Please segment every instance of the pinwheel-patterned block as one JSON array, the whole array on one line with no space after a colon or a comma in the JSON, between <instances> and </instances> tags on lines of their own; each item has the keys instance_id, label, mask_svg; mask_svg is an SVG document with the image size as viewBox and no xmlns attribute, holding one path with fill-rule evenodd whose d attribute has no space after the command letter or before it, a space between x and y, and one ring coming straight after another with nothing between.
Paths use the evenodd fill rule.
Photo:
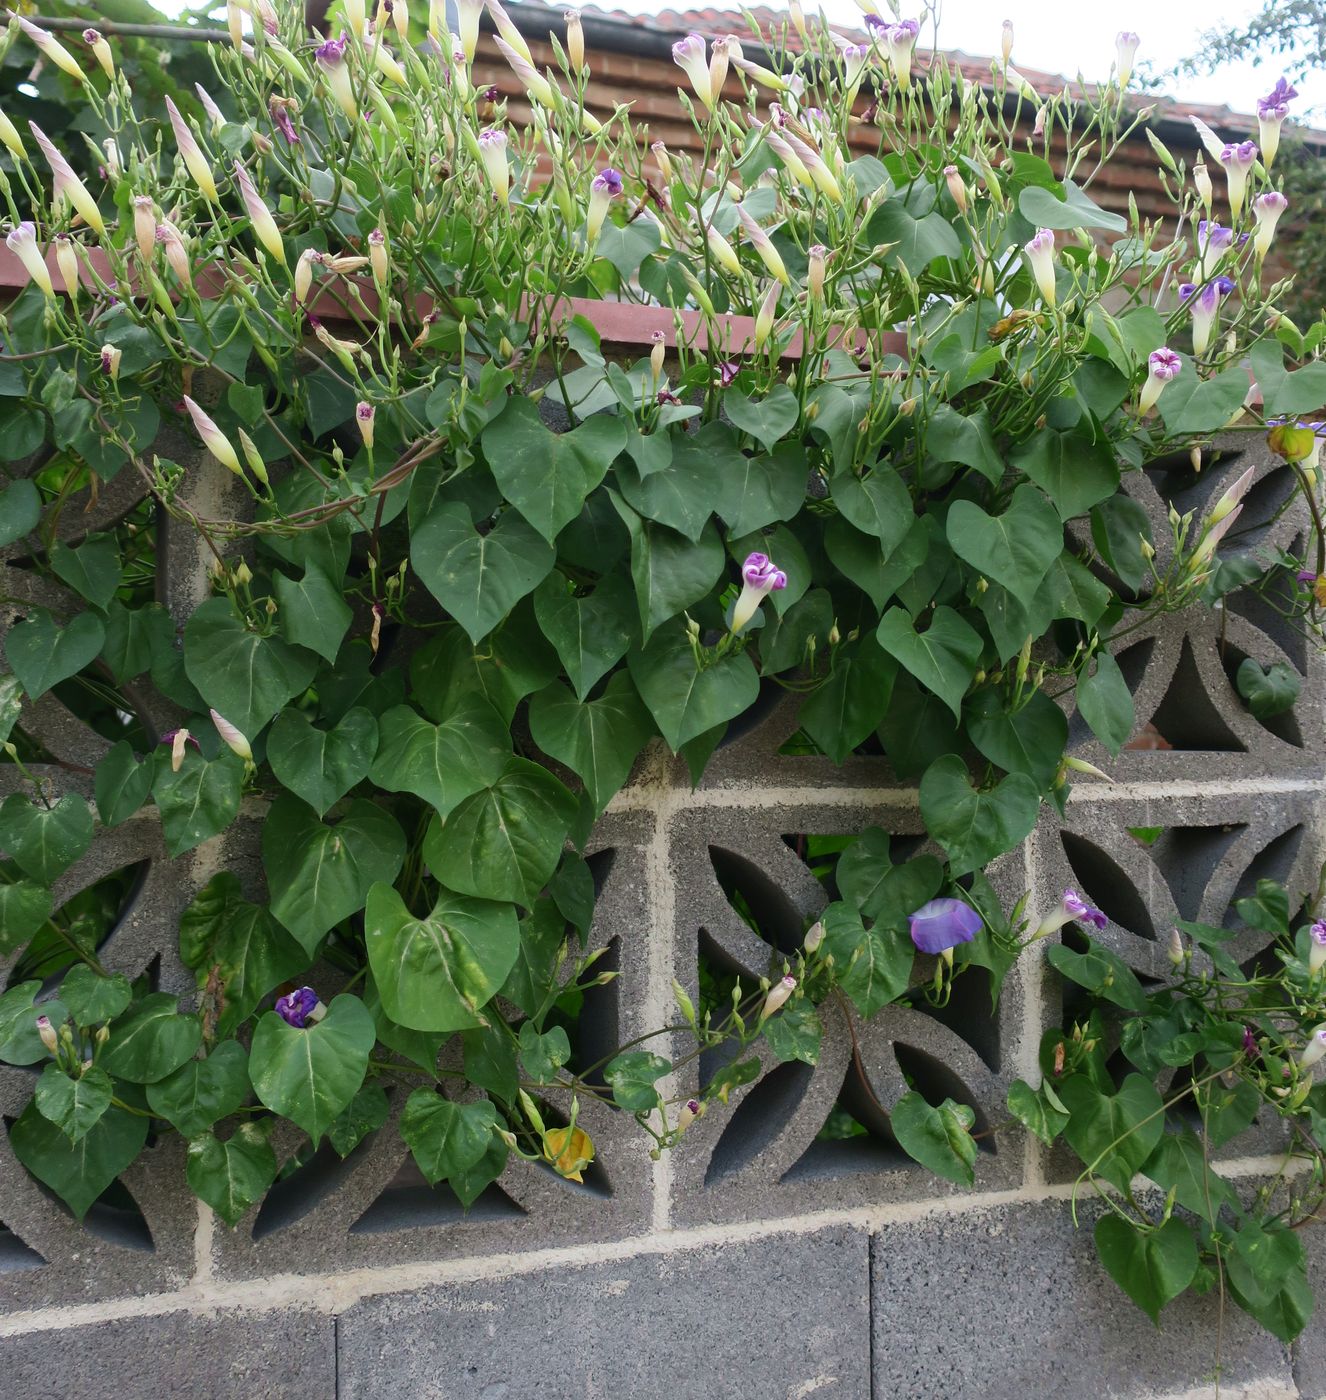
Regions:
<instances>
[{"instance_id":1,"label":"pinwheel-patterned block","mask_svg":"<svg viewBox=\"0 0 1326 1400\"><path fill-rule=\"evenodd\" d=\"M646 1140L624 1114L589 1096L582 1098L577 1123L593 1140L596 1155L581 1184L561 1178L548 1167L511 1157L503 1174L466 1211L447 1185L429 1186L397 1131L400 1115L413 1083L390 1088L387 1119L342 1160L327 1142L308 1160L292 1158L295 1148L308 1142L293 1130L274 1146L287 1163L287 1173L231 1231L218 1230L214 1244L216 1271L227 1277L249 1277L288 1271L293 1250L305 1268L365 1267L409 1260L453 1257L628 1235L643 1229L649 1218L650 1167ZM588 946L610 949L595 969L617 972L616 979L585 994L572 1041L573 1067L586 1069L611 1055L616 1044L641 1032L648 962L646 927L652 898L647 854L653 822L641 815L627 813L603 819L587 852L599 892ZM568 1100L551 1092L538 1096L549 1127L567 1122ZM462 1051L458 1036L440 1048L442 1067L460 1070Z\"/></svg>"},{"instance_id":2,"label":"pinwheel-patterned block","mask_svg":"<svg viewBox=\"0 0 1326 1400\"><path fill-rule=\"evenodd\" d=\"M865 1022L846 1003L826 1002L819 1008L824 1030L816 1063L778 1063L765 1045L759 1049L759 1075L691 1125L675 1154L674 1217L688 1222L749 1216L753 1192L768 1207L781 1211L942 1196L954 1191L899 1150L890 1127L890 1113L910 1088L937 1105L947 1097L972 1108L981 1147L975 1169L978 1185L1007 1185L1020 1180L1023 1156L1022 1134L1005 1130L1004 1094L1016 1072L1023 990L1016 970L1009 975L993 1015L983 974L959 978L947 1006L931 1007L924 992L934 973L934 961L917 957L907 1004L890 1005ZM737 976L750 985L799 944L806 928L834 894L832 875L814 852L826 844L805 833L845 838L877 825L891 832L894 859L903 860L923 844L919 818L903 796L896 807L828 804L699 809L676 816L671 829L672 867L681 892L677 907L676 977L697 1002L712 993L708 984ZM1016 854L993 869L991 879L1007 908L1023 887L1021 855ZM697 1091L722 1065L706 1058L688 1068L678 1092Z\"/></svg>"}]
</instances>

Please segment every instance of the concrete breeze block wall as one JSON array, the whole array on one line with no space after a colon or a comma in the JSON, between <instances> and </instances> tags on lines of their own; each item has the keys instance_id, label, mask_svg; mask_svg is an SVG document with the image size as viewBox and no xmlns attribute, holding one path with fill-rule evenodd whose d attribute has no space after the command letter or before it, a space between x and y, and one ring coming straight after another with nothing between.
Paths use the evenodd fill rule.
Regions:
<instances>
[{"instance_id":1,"label":"concrete breeze block wall","mask_svg":"<svg viewBox=\"0 0 1326 1400\"><path fill-rule=\"evenodd\" d=\"M962 979L947 1010L890 1007L855 1035L828 1006L819 1064L774 1066L692 1126L676 1153L651 1163L644 1138L612 1111L587 1103L582 1118L600 1153L582 1188L517 1160L468 1213L421 1181L390 1122L344 1161L319 1153L230 1232L186 1190L180 1142L162 1137L79 1226L15 1161L3 1134L30 1092L32 1071L0 1066L0 1396L15 1400L49 1397L436 1397L440 1400L689 1396L757 1400L1047 1396L1065 1400L1211 1393L1218 1355L1224 1395L1326 1397L1326 1346L1316 1328L1291 1353L1213 1297L1175 1303L1154 1330L1094 1259L1089 1202L1072 1223L1073 1163L1005 1125L1004 1094L1013 1077L1035 1078L1038 1040L1062 1009L1037 947L1022 958L992 1015L983 976ZM1175 916L1215 921L1262 876L1310 889L1322 855L1326 742L1315 658L1254 596L1234 595L1221 615L1195 611L1127 635L1119 660L1136 694L1139 727L1151 722L1171 747L1110 757L1075 723L1073 748L1119 780L1077 784L1063 820L1047 809L1034 836L990 872L1008 905L1027 889L1036 911L1078 886L1111 917L1106 941L1142 975L1165 974L1164 943ZM772 941L794 939L829 895L798 853L802 838L884 827L904 850L922 839L914 791L866 752L844 764L779 752L797 728L796 701L775 687L714 757L699 788L661 748L651 751L597 828L589 850L601 888L592 943L609 943L620 978L587 1005L581 1034L604 1050L670 1018L674 976L696 996L700 962L758 976L769 949L732 908L738 892ZM141 873L101 957L132 976L154 965L160 988L188 994L192 981L177 959L178 912L220 867L258 887L256 803L231 833L170 864L149 810L99 839L60 884L62 898L131 863ZM1164 540L1164 512L1213 499L1252 459L1259 463L1245 546L1292 545L1301 527L1274 509L1288 486L1284 469L1243 438L1227 444L1194 476L1184 458L1130 479ZM903 1074L973 1105L987 1137L972 1192L941 1183L888 1145L887 1109L904 1091ZM90 770L105 745L49 696L26 709L20 724L70 767L45 770L59 790L90 794ZM1295 712L1261 725L1243 708L1230 679L1243 656L1290 663L1309 679ZM206 563L190 534L164 521L162 598L180 620L206 595ZM100 493L67 503L59 531L73 541L124 516L143 491L128 469ZM4 552L5 628L31 603L74 606L26 566L21 543ZM1265 1123L1224 1149L1231 1177L1255 1179L1272 1168L1277 1139ZM226 476L172 442L210 513L240 509ZM834 1142L817 1135L840 1100L877 1132ZM175 718L149 689L130 697L161 731ZM1165 830L1151 847L1128 835L1142 825Z\"/></svg>"}]
</instances>

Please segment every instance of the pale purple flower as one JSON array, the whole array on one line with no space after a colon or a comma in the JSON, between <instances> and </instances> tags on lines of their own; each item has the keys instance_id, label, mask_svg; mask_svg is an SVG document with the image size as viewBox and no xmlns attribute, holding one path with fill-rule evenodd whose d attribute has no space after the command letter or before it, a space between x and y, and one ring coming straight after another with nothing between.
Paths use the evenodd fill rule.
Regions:
<instances>
[{"instance_id":1,"label":"pale purple flower","mask_svg":"<svg viewBox=\"0 0 1326 1400\"><path fill-rule=\"evenodd\" d=\"M786 588L788 580L784 572L778 569L766 554L753 551L745 560L742 567L743 588L734 606L730 629L734 633L740 632L751 620L768 593Z\"/></svg>"},{"instance_id":2,"label":"pale purple flower","mask_svg":"<svg viewBox=\"0 0 1326 1400\"><path fill-rule=\"evenodd\" d=\"M1260 117L1273 117L1281 120L1288 115L1289 103L1299 95L1296 89L1282 75L1270 93L1257 101L1257 110Z\"/></svg>"},{"instance_id":3,"label":"pale purple flower","mask_svg":"<svg viewBox=\"0 0 1326 1400\"><path fill-rule=\"evenodd\" d=\"M672 45L673 62L684 70L696 95L708 110L713 111L715 96L706 55L705 40L699 34L691 33Z\"/></svg>"},{"instance_id":4,"label":"pale purple flower","mask_svg":"<svg viewBox=\"0 0 1326 1400\"><path fill-rule=\"evenodd\" d=\"M1200 281L1209 278L1222 258L1234 245L1235 235L1233 230L1215 221L1201 220L1198 225L1197 244L1200 267Z\"/></svg>"},{"instance_id":5,"label":"pale purple flower","mask_svg":"<svg viewBox=\"0 0 1326 1400\"><path fill-rule=\"evenodd\" d=\"M289 145L302 144L301 139L294 125L290 109L291 105L288 99L274 97L269 100L269 113L273 122Z\"/></svg>"},{"instance_id":6,"label":"pale purple flower","mask_svg":"<svg viewBox=\"0 0 1326 1400\"><path fill-rule=\"evenodd\" d=\"M1235 290L1237 284L1227 276L1219 276L1199 289L1192 283L1181 284L1178 290L1180 299L1189 303L1193 319L1193 343L1194 353L1199 356L1204 354L1208 348L1218 323L1219 309L1222 297Z\"/></svg>"},{"instance_id":7,"label":"pale purple flower","mask_svg":"<svg viewBox=\"0 0 1326 1400\"><path fill-rule=\"evenodd\" d=\"M1248 176L1258 157L1258 148L1255 142L1248 140L1243 142L1226 144L1221 151L1220 161L1225 171L1232 216L1237 219L1241 213L1246 195Z\"/></svg>"},{"instance_id":8,"label":"pale purple flower","mask_svg":"<svg viewBox=\"0 0 1326 1400\"><path fill-rule=\"evenodd\" d=\"M1271 247L1279 219L1289 205L1287 197L1279 191L1268 191L1255 198L1252 203L1252 210L1257 226L1254 238L1254 249L1258 258L1264 258Z\"/></svg>"},{"instance_id":9,"label":"pale purple flower","mask_svg":"<svg viewBox=\"0 0 1326 1400\"><path fill-rule=\"evenodd\" d=\"M1117 79L1121 88L1126 88L1130 80L1140 42L1140 36L1132 31L1120 31L1116 36L1116 63Z\"/></svg>"},{"instance_id":10,"label":"pale purple flower","mask_svg":"<svg viewBox=\"0 0 1326 1400\"><path fill-rule=\"evenodd\" d=\"M488 181L499 204L504 206L508 203L510 172L508 152L508 138L505 132L497 128L487 128L479 132L477 139L481 162Z\"/></svg>"},{"instance_id":11,"label":"pale purple flower","mask_svg":"<svg viewBox=\"0 0 1326 1400\"><path fill-rule=\"evenodd\" d=\"M328 39L315 48L315 57L320 71L334 99L346 117L352 121L357 120L358 110L351 77L345 57L348 40L343 32L338 39Z\"/></svg>"},{"instance_id":12,"label":"pale purple flower","mask_svg":"<svg viewBox=\"0 0 1326 1400\"><path fill-rule=\"evenodd\" d=\"M1318 920L1310 926L1309 969L1310 973L1315 974L1326 964L1326 921Z\"/></svg>"},{"instance_id":13,"label":"pale purple flower","mask_svg":"<svg viewBox=\"0 0 1326 1400\"><path fill-rule=\"evenodd\" d=\"M1243 1052L1250 1058L1257 1058L1260 1053L1252 1028L1246 1025L1243 1028Z\"/></svg>"},{"instance_id":14,"label":"pale purple flower","mask_svg":"<svg viewBox=\"0 0 1326 1400\"><path fill-rule=\"evenodd\" d=\"M52 279L41 250L37 243L35 223L23 220L6 237L6 245L21 261L29 277L47 297L53 299L55 295Z\"/></svg>"},{"instance_id":15,"label":"pale purple flower","mask_svg":"<svg viewBox=\"0 0 1326 1400\"><path fill-rule=\"evenodd\" d=\"M586 220L586 233L587 245L592 249L596 244L611 203L623 193L623 180L620 172L610 167L604 167L591 181Z\"/></svg>"},{"instance_id":16,"label":"pale purple flower","mask_svg":"<svg viewBox=\"0 0 1326 1400\"><path fill-rule=\"evenodd\" d=\"M741 367L739 361L729 360L718 363L719 386L724 388L729 387L739 375Z\"/></svg>"},{"instance_id":17,"label":"pale purple flower","mask_svg":"<svg viewBox=\"0 0 1326 1400\"><path fill-rule=\"evenodd\" d=\"M1042 228L1024 245L1023 255L1046 305L1052 308L1056 305L1055 258L1055 236L1053 230Z\"/></svg>"},{"instance_id":18,"label":"pale purple flower","mask_svg":"<svg viewBox=\"0 0 1326 1400\"><path fill-rule=\"evenodd\" d=\"M921 26L916 19L907 19L892 24L886 23L873 32L887 45L889 59L895 81L902 91L910 88L912 57Z\"/></svg>"},{"instance_id":19,"label":"pale purple flower","mask_svg":"<svg viewBox=\"0 0 1326 1400\"><path fill-rule=\"evenodd\" d=\"M289 994L276 1000L274 1007L277 1014L291 1026L298 1029L306 1028L309 1021L319 1004L319 998L312 988L304 986Z\"/></svg>"},{"instance_id":20,"label":"pale purple flower","mask_svg":"<svg viewBox=\"0 0 1326 1400\"><path fill-rule=\"evenodd\" d=\"M1060 905L1042 920L1033 937L1037 939L1056 933L1067 924L1075 921L1088 924L1100 931L1107 926L1108 920L1102 911L1087 902L1072 889L1065 889Z\"/></svg>"},{"instance_id":21,"label":"pale purple flower","mask_svg":"<svg viewBox=\"0 0 1326 1400\"><path fill-rule=\"evenodd\" d=\"M972 941L984 922L975 909L960 899L945 897L931 900L908 916L910 935L915 946L921 952L935 955L942 954L959 944Z\"/></svg>"},{"instance_id":22,"label":"pale purple flower","mask_svg":"<svg viewBox=\"0 0 1326 1400\"><path fill-rule=\"evenodd\" d=\"M1326 1024L1320 1024L1311 1031L1306 1045L1300 1054L1298 1062L1300 1070L1309 1070L1326 1055Z\"/></svg>"}]
</instances>

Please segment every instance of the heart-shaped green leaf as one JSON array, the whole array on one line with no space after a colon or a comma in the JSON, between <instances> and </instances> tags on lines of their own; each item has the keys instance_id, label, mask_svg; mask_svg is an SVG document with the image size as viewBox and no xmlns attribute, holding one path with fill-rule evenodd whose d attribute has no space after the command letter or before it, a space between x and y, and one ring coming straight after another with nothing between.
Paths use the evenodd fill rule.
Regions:
<instances>
[{"instance_id":1,"label":"heart-shaped green leaf","mask_svg":"<svg viewBox=\"0 0 1326 1400\"><path fill-rule=\"evenodd\" d=\"M719 494L714 506L725 522L731 537L740 538L779 521L791 520L805 499L808 469L804 448L795 443L784 443L765 454L742 458L728 471L718 477Z\"/></svg>"},{"instance_id":2,"label":"heart-shaped green leaf","mask_svg":"<svg viewBox=\"0 0 1326 1400\"><path fill-rule=\"evenodd\" d=\"M514 511L508 509L485 535L475 530L467 506L457 501L436 506L414 531L411 542L413 566L432 595L462 626L476 645L508 615L517 602L533 590L550 572L556 557L553 547Z\"/></svg>"},{"instance_id":3,"label":"heart-shaped green leaf","mask_svg":"<svg viewBox=\"0 0 1326 1400\"><path fill-rule=\"evenodd\" d=\"M369 892L365 913L365 934L368 956L384 1010L396 1024L419 1031L452 1031L482 1025L481 1008L491 999L514 964L520 947L516 914L510 903L469 898L442 888L436 905L427 918L415 920L393 887L377 883Z\"/></svg>"},{"instance_id":4,"label":"heart-shaped green leaf","mask_svg":"<svg viewBox=\"0 0 1326 1400\"><path fill-rule=\"evenodd\" d=\"M186 1177L193 1192L230 1226L235 1226L251 1206L264 1197L276 1176L278 1163L263 1126L255 1123L242 1123L229 1138L222 1142L209 1132L197 1136L187 1144Z\"/></svg>"},{"instance_id":5,"label":"heart-shaped green leaf","mask_svg":"<svg viewBox=\"0 0 1326 1400\"><path fill-rule=\"evenodd\" d=\"M732 424L755 439L769 452L788 435L797 422L800 412L799 404L788 385L780 382L776 384L762 401L753 401L734 389L723 396L723 410ZM800 485L804 494L804 473Z\"/></svg>"},{"instance_id":6,"label":"heart-shaped green leaf","mask_svg":"<svg viewBox=\"0 0 1326 1400\"><path fill-rule=\"evenodd\" d=\"M701 669L698 665L684 624L678 620L659 630L642 651L632 652L628 662L630 673L661 734L675 752L692 739L723 724L752 705L759 691L759 678L747 654L731 654Z\"/></svg>"},{"instance_id":7,"label":"heart-shaped green leaf","mask_svg":"<svg viewBox=\"0 0 1326 1400\"><path fill-rule=\"evenodd\" d=\"M178 998L166 993L150 993L110 1024L108 1040L98 1061L112 1076L140 1084L150 1084L169 1076L193 1055L201 1042L201 1025L197 1015L183 1015L178 1013Z\"/></svg>"},{"instance_id":8,"label":"heart-shaped green leaf","mask_svg":"<svg viewBox=\"0 0 1326 1400\"><path fill-rule=\"evenodd\" d=\"M574 795L543 766L512 756L496 780L465 799L443 819L435 818L425 834L423 856L436 877L457 891L484 899L509 900L530 906L558 864L566 837L579 808Z\"/></svg>"},{"instance_id":9,"label":"heart-shaped green leaf","mask_svg":"<svg viewBox=\"0 0 1326 1400\"><path fill-rule=\"evenodd\" d=\"M1126 1194L1131 1180L1159 1142L1164 1130L1163 1102L1152 1081L1139 1074L1129 1074L1115 1095L1103 1094L1086 1074L1072 1074L1056 1087L1071 1120L1065 1129L1065 1138L1087 1168Z\"/></svg>"},{"instance_id":10,"label":"heart-shaped green leaf","mask_svg":"<svg viewBox=\"0 0 1326 1400\"><path fill-rule=\"evenodd\" d=\"M5 657L30 699L36 699L58 683L76 674L91 663L101 651L105 638L105 630L101 619L91 612L79 612L65 623L58 623L46 609L30 609L26 619L11 628L5 642Z\"/></svg>"},{"instance_id":11,"label":"heart-shaped green leaf","mask_svg":"<svg viewBox=\"0 0 1326 1400\"><path fill-rule=\"evenodd\" d=\"M249 629L235 613L229 599L217 596L198 606L184 628L185 673L206 702L251 740L287 702L303 692L312 680L318 663L315 653L273 636L265 636Z\"/></svg>"},{"instance_id":12,"label":"heart-shaped green leaf","mask_svg":"<svg viewBox=\"0 0 1326 1400\"><path fill-rule=\"evenodd\" d=\"M578 696L582 701L596 682L624 656L639 634L635 601L630 584L620 573L610 573L599 581L592 593L580 597L562 574L554 571L534 593L534 607L539 624L554 647Z\"/></svg>"},{"instance_id":13,"label":"heart-shaped green leaf","mask_svg":"<svg viewBox=\"0 0 1326 1400\"><path fill-rule=\"evenodd\" d=\"M381 716L379 750L370 775L374 784L386 790L412 792L445 816L462 800L495 781L502 772L511 753L511 740L507 722L482 695L472 694L462 698L440 724L431 724L407 705L393 708Z\"/></svg>"},{"instance_id":14,"label":"heart-shaped green leaf","mask_svg":"<svg viewBox=\"0 0 1326 1400\"><path fill-rule=\"evenodd\" d=\"M113 535L95 534L76 547L58 543L51 549L50 560L53 573L97 608L102 610L109 604L120 584L121 570L118 546Z\"/></svg>"},{"instance_id":15,"label":"heart-shaped green leaf","mask_svg":"<svg viewBox=\"0 0 1326 1400\"><path fill-rule=\"evenodd\" d=\"M1200 1264L1198 1248L1190 1227L1173 1216L1158 1228L1142 1233L1132 1223L1107 1213L1096 1224L1094 1234L1098 1253L1107 1271L1124 1292L1157 1323L1162 1309L1192 1283Z\"/></svg>"},{"instance_id":16,"label":"heart-shaped green leaf","mask_svg":"<svg viewBox=\"0 0 1326 1400\"><path fill-rule=\"evenodd\" d=\"M187 745L178 773L165 761L156 764L153 782L153 796L160 813L167 849L172 856L179 856L224 830L238 813L245 771L243 762L226 748L211 762Z\"/></svg>"},{"instance_id":17,"label":"heart-shaped green leaf","mask_svg":"<svg viewBox=\"0 0 1326 1400\"><path fill-rule=\"evenodd\" d=\"M132 816L142 807L151 793L156 767L154 759L141 760L127 740L121 740L115 744L97 766L94 782L94 793L101 824L109 828L119 825Z\"/></svg>"},{"instance_id":18,"label":"heart-shaped green leaf","mask_svg":"<svg viewBox=\"0 0 1326 1400\"><path fill-rule=\"evenodd\" d=\"M879 539L884 555L890 555L909 533L916 518L911 495L895 470L884 464L878 464L864 479L851 472L835 477L832 483L833 499L842 515L858 530Z\"/></svg>"},{"instance_id":19,"label":"heart-shaped green leaf","mask_svg":"<svg viewBox=\"0 0 1326 1400\"><path fill-rule=\"evenodd\" d=\"M1062 758L1068 735L1067 721L1062 710L1041 691L1033 691L1028 702L1016 709L1006 709L1000 695L991 689L975 693L968 706L967 717L968 734L979 751L992 762L1009 772L1025 773L1044 789L1050 786Z\"/></svg>"},{"instance_id":20,"label":"heart-shaped green leaf","mask_svg":"<svg viewBox=\"0 0 1326 1400\"><path fill-rule=\"evenodd\" d=\"M20 880L15 883L0 885L0 956L7 956L26 945L48 920L53 908L50 890L25 880Z\"/></svg>"},{"instance_id":21,"label":"heart-shaped green leaf","mask_svg":"<svg viewBox=\"0 0 1326 1400\"><path fill-rule=\"evenodd\" d=\"M1014 491L1009 507L999 516L991 516L972 501L957 499L949 510L946 525L947 538L955 553L980 573L1002 584L1025 606L1031 603L1041 582L1063 548L1063 526L1058 512L1037 487L1025 483Z\"/></svg>"},{"instance_id":22,"label":"heart-shaped green leaf","mask_svg":"<svg viewBox=\"0 0 1326 1400\"><path fill-rule=\"evenodd\" d=\"M642 637L647 644L655 629L707 595L721 576L726 558L717 529L710 520L694 543L670 528L650 523L614 492L608 493L627 527L631 541L631 574L635 587Z\"/></svg>"},{"instance_id":23,"label":"heart-shaped green leaf","mask_svg":"<svg viewBox=\"0 0 1326 1400\"><path fill-rule=\"evenodd\" d=\"M0 846L33 879L48 886L87 851L93 835L92 814L84 798L68 793L49 807L37 804L22 794L13 793L0 806Z\"/></svg>"},{"instance_id":24,"label":"heart-shaped green leaf","mask_svg":"<svg viewBox=\"0 0 1326 1400\"><path fill-rule=\"evenodd\" d=\"M77 1143L100 1119L111 1105L113 1086L108 1074L95 1065L87 1066L79 1078L74 1078L52 1063L47 1063L38 1081L33 1101L41 1115L58 1127L72 1143Z\"/></svg>"},{"instance_id":25,"label":"heart-shaped green leaf","mask_svg":"<svg viewBox=\"0 0 1326 1400\"><path fill-rule=\"evenodd\" d=\"M53 1190L68 1205L79 1222L99 1196L139 1154L147 1138L149 1119L111 1106L77 1142L71 1142L62 1129L44 1117L31 1102L10 1129L9 1141L17 1158L35 1177Z\"/></svg>"},{"instance_id":26,"label":"heart-shaped green leaf","mask_svg":"<svg viewBox=\"0 0 1326 1400\"><path fill-rule=\"evenodd\" d=\"M501 414L486 427L482 435L484 455L503 494L550 545L564 527L578 516L588 495L601 482L626 441L625 426L620 418L596 414L570 432L554 433L541 422L536 405L526 397L512 397Z\"/></svg>"},{"instance_id":27,"label":"heart-shaped green leaf","mask_svg":"<svg viewBox=\"0 0 1326 1400\"><path fill-rule=\"evenodd\" d=\"M21 479L13 482L0 493L0 548L8 546L34 530L39 522L41 514L41 497L35 483L28 479Z\"/></svg>"},{"instance_id":28,"label":"heart-shaped green leaf","mask_svg":"<svg viewBox=\"0 0 1326 1400\"><path fill-rule=\"evenodd\" d=\"M273 1011L265 1014L255 1027L250 1056L250 1075L257 1097L272 1111L298 1124L315 1143L352 1099L363 1082L376 1035L372 1017L359 997L345 994L334 998L322 1020L300 1029L291 1025Z\"/></svg>"},{"instance_id":29,"label":"heart-shaped green leaf","mask_svg":"<svg viewBox=\"0 0 1326 1400\"><path fill-rule=\"evenodd\" d=\"M169 1076L147 1087L147 1099L152 1111L169 1122L186 1138L192 1138L206 1131L216 1122L232 1113L244 1102L250 1091L247 1053L237 1041L225 1040L218 1043L205 1060L191 1059Z\"/></svg>"},{"instance_id":30,"label":"heart-shaped green leaf","mask_svg":"<svg viewBox=\"0 0 1326 1400\"><path fill-rule=\"evenodd\" d=\"M959 755L949 753L932 762L920 782L920 808L928 831L948 852L952 874L957 877L983 867L1000 854L1013 849L1032 832L1039 812L1040 791L1032 779L1021 773L1010 774L989 791L975 791L969 782L966 764Z\"/></svg>"},{"instance_id":31,"label":"heart-shaped green leaf","mask_svg":"<svg viewBox=\"0 0 1326 1400\"><path fill-rule=\"evenodd\" d=\"M599 814L625 782L644 743L654 733L654 725L629 675L620 671L612 676L600 698L580 704L566 687L556 682L530 700L529 718L532 737L545 753L565 764L582 779Z\"/></svg>"},{"instance_id":32,"label":"heart-shaped green leaf","mask_svg":"<svg viewBox=\"0 0 1326 1400\"><path fill-rule=\"evenodd\" d=\"M1120 476L1114 453L1106 441L1094 439L1081 429L1064 432L1046 427L1016 446L1010 453L1010 460L1050 498L1063 522L1078 516L1114 495L1118 488Z\"/></svg>"},{"instance_id":33,"label":"heart-shaped green leaf","mask_svg":"<svg viewBox=\"0 0 1326 1400\"><path fill-rule=\"evenodd\" d=\"M431 1088L419 1088L410 1095L401 1117L400 1131L422 1173L431 1185L457 1177L476 1165L489 1149L498 1127L496 1108L487 1099L468 1104L459 1104L443 1098Z\"/></svg>"},{"instance_id":34,"label":"heart-shaped green leaf","mask_svg":"<svg viewBox=\"0 0 1326 1400\"><path fill-rule=\"evenodd\" d=\"M329 662L335 662L343 639L352 621L352 613L339 586L316 564L309 563L301 580L296 581L279 572L274 575L273 583L281 628L285 636L300 647L312 650Z\"/></svg>"},{"instance_id":35,"label":"heart-shaped green leaf","mask_svg":"<svg viewBox=\"0 0 1326 1400\"><path fill-rule=\"evenodd\" d=\"M948 706L955 718L960 720L962 701L978 667L983 646L980 635L956 612L945 605L935 608L926 631L918 633L910 616L902 607L893 607L880 619L876 634L880 646L899 661L912 675Z\"/></svg>"},{"instance_id":36,"label":"heart-shaped green leaf","mask_svg":"<svg viewBox=\"0 0 1326 1400\"><path fill-rule=\"evenodd\" d=\"M378 723L367 709L354 708L347 711L330 731L318 728L300 711L286 708L276 718L267 740L267 758L278 780L321 815L369 774L378 745Z\"/></svg>"},{"instance_id":37,"label":"heart-shaped green leaf","mask_svg":"<svg viewBox=\"0 0 1326 1400\"><path fill-rule=\"evenodd\" d=\"M111 1021L122 1014L132 1002L132 987L127 977L120 973L105 975L84 964L76 964L65 976L60 985L60 997L74 1023L81 1028L87 1028Z\"/></svg>"},{"instance_id":38,"label":"heart-shaped green leaf","mask_svg":"<svg viewBox=\"0 0 1326 1400\"><path fill-rule=\"evenodd\" d=\"M262 833L263 861L272 895L270 910L311 956L326 931L362 908L369 889L376 881L394 881L405 857L405 838L393 816L369 800L354 800L343 818L331 827L321 822L309 806L290 794L273 803Z\"/></svg>"}]
</instances>

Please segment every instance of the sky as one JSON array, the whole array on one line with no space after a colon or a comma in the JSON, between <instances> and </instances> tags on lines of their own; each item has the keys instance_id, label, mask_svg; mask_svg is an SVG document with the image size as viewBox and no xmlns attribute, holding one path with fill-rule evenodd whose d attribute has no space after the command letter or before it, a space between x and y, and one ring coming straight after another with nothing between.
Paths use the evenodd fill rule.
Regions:
<instances>
[{"instance_id":1,"label":"sky","mask_svg":"<svg viewBox=\"0 0 1326 1400\"><path fill-rule=\"evenodd\" d=\"M1228 65L1212 75L1175 79L1166 72L1195 48L1202 29L1236 25L1262 8L1253 0L1108 0L940 0L939 45L979 55L998 53L1002 20L1008 17L1015 26L1014 65L1094 79L1105 77L1114 58L1114 37L1121 28L1140 34L1139 72L1152 71L1162 79L1161 91L1188 100L1227 104L1236 111L1254 112L1256 99L1272 87L1281 70L1279 60L1270 55L1262 64ZM690 4L730 8L719 0L597 0L600 7L646 13L663 8L684 9ZM1326 124L1326 71L1296 83L1302 96L1297 109L1315 108L1316 125ZM832 23L860 28L861 12L854 0L818 0ZM167 13L184 8L183 0L157 0ZM920 0L902 0L903 15L918 11ZM802 0L807 14L813 13L817 0ZM775 8L780 0L767 0Z\"/></svg>"}]
</instances>

